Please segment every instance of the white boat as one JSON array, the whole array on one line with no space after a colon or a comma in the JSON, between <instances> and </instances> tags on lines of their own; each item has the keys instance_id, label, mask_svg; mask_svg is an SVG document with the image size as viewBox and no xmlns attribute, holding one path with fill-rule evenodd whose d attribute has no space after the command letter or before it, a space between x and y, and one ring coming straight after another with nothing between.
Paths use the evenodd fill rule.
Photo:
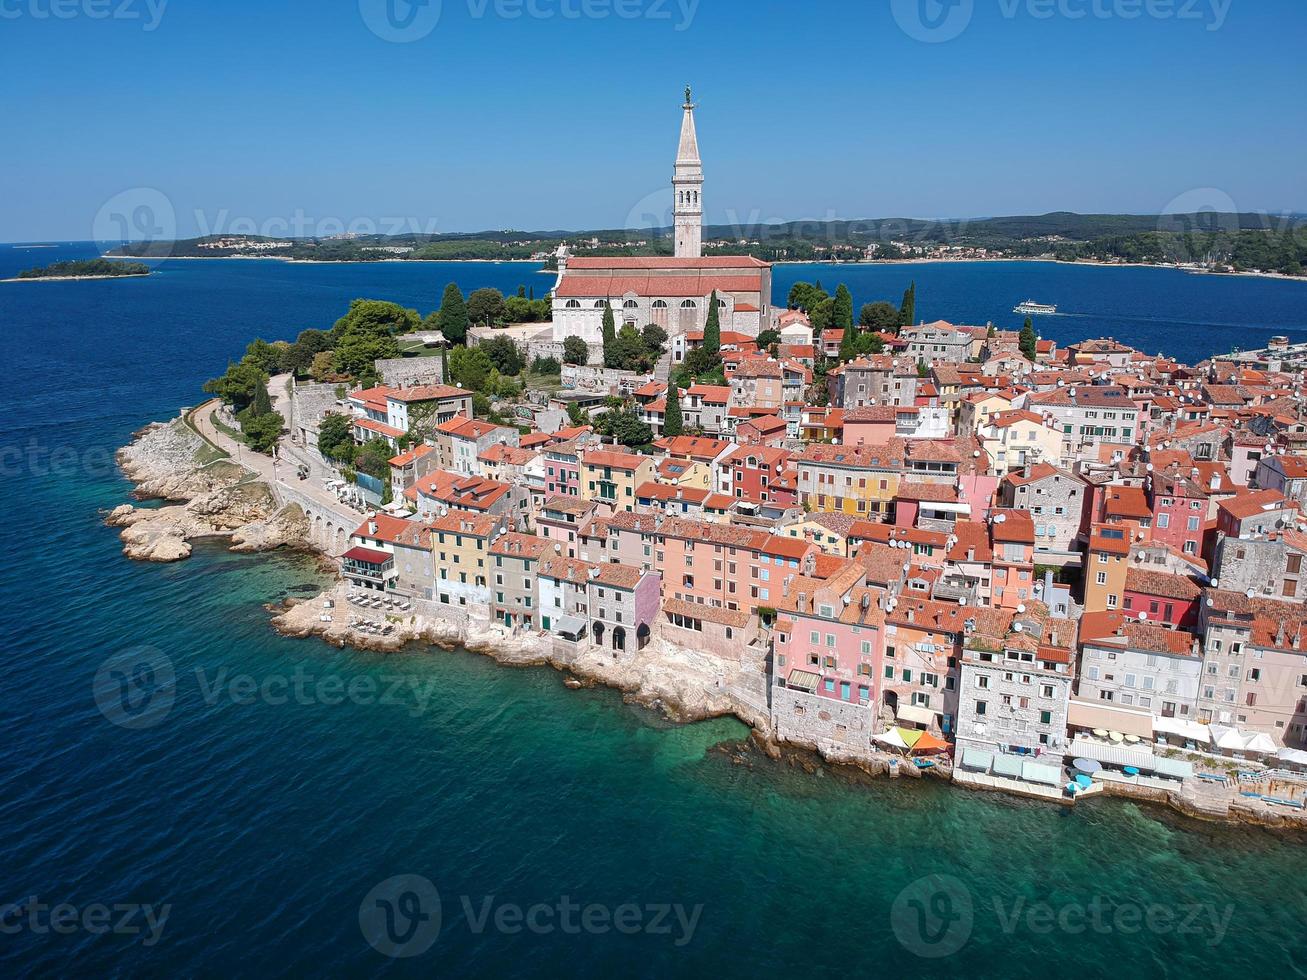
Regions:
<instances>
[{"instance_id":1,"label":"white boat","mask_svg":"<svg viewBox=\"0 0 1307 980\"><path fill-rule=\"evenodd\" d=\"M1044 304L1038 303L1032 300L1028 300L1021 303L1014 308L1013 312L1017 314L1035 315L1040 314L1052 314L1057 312L1057 305Z\"/></svg>"}]
</instances>

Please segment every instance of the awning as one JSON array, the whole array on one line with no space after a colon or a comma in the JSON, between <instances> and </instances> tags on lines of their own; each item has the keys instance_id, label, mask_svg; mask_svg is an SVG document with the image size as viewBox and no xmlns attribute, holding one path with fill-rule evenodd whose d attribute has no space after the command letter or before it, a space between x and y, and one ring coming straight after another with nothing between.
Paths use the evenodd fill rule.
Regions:
<instances>
[{"instance_id":1,"label":"awning","mask_svg":"<svg viewBox=\"0 0 1307 980\"><path fill-rule=\"evenodd\" d=\"M379 565L392 561L394 556L390 553L383 551L370 549L360 546L356 546L344 553L341 558L368 564Z\"/></svg>"},{"instance_id":2,"label":"awning","mask_svg":"<svg viewBox=\"0 0 1307 980\"><path fill-rule=\"evenodd\" d=\"M924 733L918 730L907 729L896 727L896 731L907 747L911 748L915 746Z\"/></svg>"},{"instance_id":3,"label":"awning","mask_svg":"<svg viewBox=\"0 0 1307 980\"><path fill-rule=\"evenodd\" d=\"M1142 770L1153 771L1155 759L1151 751L1145 748L1121 744L1105 743L1087 739L1074 739L1069 751L1074 756L1093 760L1119 767L1134 766Z\"/></svg>"},{"instance_id":4,"label":"awning","mask_svg":"<svg viewBox=\"0 0 1307 980\"><path fill-rule=\"evenodd\" d=\"M898 708L896 715L897 719L919 724L928 725L932 723L937 712L924 707L908 704L901 704Z\"/></svg>"},{"instance_id":5,"label":"awning","mask_svg":"<svg viewBox=\"0 0 1307 980\"><path fill-rule=\"evenodd\" d=\"M916 753L925 753L945 751L950 747L947 742L935 736L928 732L919 732L919 736L913 745L912 750Z\"/></svg>"},{"instance_id":6,"label":"awning","mask_svg":"<svg viewBox=\"0 0 1307 980\"><path fill-rule=\"evenodd\" d=\"M873 741L891 747L903 749L908 748L908 744L904 739L900 729L892 727L877 735L872 736Z\"/></svg>"},{"instance_id":7,"label":"awning","mask_svg":"<svg viewBox=\"0 0 1307 980\"><path fill-rule=\"evenodd\" d=\"M587 629L585 621L577 617L569 616L563 616L554 621L554 632L559 635L578 637L584 635Z\"/></svg>"},{"instance_id":8,"label":"awning","mask_svg":"<svg viewBox=\"0 0 1307 980\"><path fill-rule=\"evenodd\" d=\"M993 761L993 753L986 750L974 748L965 748L962 754L961 765L964 769L987 772Z\"/></svg>"},{"instance_id":9,"label":"awning","mask_svg":"<svg viewBox=\"0 0 1307 980\"><path fill-rule=\"evenodd\" d=\"M1201 744L1209 744L1211 739L1208 727L1199 723L1180 718L1154 717L1153 722L1154 732L1172 735L1192 740Z\"/></svg>"},{"instance_id":10,"label":"awning","mask_svg":"<svg viewBox=\"0 0 1307 980\"><path fill-rule=\"evenodd\" d=\"M1022 769L1022 760L1016 756L999 754L994 757L992 769L994 774L1011 778L1020 778Z\"/></svg>"},{"instance_id":11,"label":"awning","mask_svg":"<svg viewBox=\"0 0 1307 980\"><path fill-rule=\"evenodd\" d=\"M1214 725L1209 727L1216 748L1232 751L1248 752L1260 755L1274 755L1278 749L1268 735L1258 732L1246 732L1220 726Z\"/></svg>"},{"instance_id":12,"label":"awning","mask_svg":"<svg viewBox=\"0 0 1307 980\"><path fill-rule=\"evenodd\" d=\"M1062 785L1062 773L1060 767L1052 766L1031 761L1025 761L1021 766L1021 778L1026 781L1048 785L1056 787Z\"/></svg>"},{"instance_id":13,"label":"awning","mask_svg":"<svg viewBox=\"0 0 1307 980\"><path fill-rule=\"evenodd\" d=\"M1091 730L1100 729L1113 730L1126 734L1132 734L1151 740L1155 723L1150 711L1107 704L1103 702L1089 702L1072 698L1068 703L1068 726Z\"/></svg>"},{"instance_id":14,"label":"awning","mask_svg":"<svg viewBox=\"0 0 1307 980\"><path fill-rule=\"evenodd\" d=\"M787 686L811 693L815 691L820 681L820 674L795 667L790 673L787 679Z\"/></svg>"},{"instance_id":15,"label":"awning","mask_svg":"<svg viewBox=\"0 0 1307 980\"><path fill-rule=\"evenodd\" d=\"M1153 770L1156 775L1181 780L1194 777L1194 769L1191 763L1178 760L1157 757L1153 764Z\"/></svg>"},{"instance_id":16,"label":"awning","mask_svg":"<svg viewBox=\"0 0 1307 980\"><path fill-rule=\"evenodd\" d=\"M1277 754L1277 758L1288 763L1298 765L1307 765L1307 752L1300 750L1289 748L1283 748Z\"/></svg>"},{"instance_id":17,"label":"awning","mask_svg":"<svg viewBox=\"0 0 1307 980\"><path fill-rule=\"evenodd\" d=\"M922 510L930 510L960 514L971 515L971 507L969 503L965 503L944 501L922 501L918 503Z\"/></svg>"}]
</instances>

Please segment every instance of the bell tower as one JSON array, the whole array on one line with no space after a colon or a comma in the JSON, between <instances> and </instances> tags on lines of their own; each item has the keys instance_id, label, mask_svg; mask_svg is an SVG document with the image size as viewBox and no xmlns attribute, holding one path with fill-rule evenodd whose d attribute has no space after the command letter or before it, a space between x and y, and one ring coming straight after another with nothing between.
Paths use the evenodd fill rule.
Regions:
<instances>
[{"instance_id":1,"label":"bell tower","mask_svg":"<svg viewBox=\"0 0 1307 980\"><path fill-rule=\"evenodd\" d=\"M674 168L673 184L674 196L675 256L679 258L697 258L702 256L702 228L703 218L702 199L703 175L693 113L695 105L691 100L691 90L688 85L685 90L685 98L678 150Z\"/></svg>"}]
</instances>

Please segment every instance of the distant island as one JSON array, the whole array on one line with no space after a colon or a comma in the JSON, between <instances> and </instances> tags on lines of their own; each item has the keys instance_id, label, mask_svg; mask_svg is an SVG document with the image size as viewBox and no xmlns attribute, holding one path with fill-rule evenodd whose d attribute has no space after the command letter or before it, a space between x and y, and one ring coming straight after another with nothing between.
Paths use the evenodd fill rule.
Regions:
<instances>
[{"instance_id":1,"label":"distant island","mask_svg":"<svg viewBox=\"0 0 1307 980\"><path fill-rule=\"evenodd\" d=\"M17 275L16 280L55 279L86 279L115 278L150 275L153 270L145 263L114 261L102 258L97 259L64 261L56 262L46 266L24 270Z\"/></svg>"},{"instance_id":2,"label":"distant island","mask_svg":"<svg viewBox=\"0 0 1307 980\"><path fill-rule=\"evenodd\" d=\"M1300 216L1273 216L1259 213L1168 215L1087 215L1058 211L1047 215L966 219L885 218L853 220L807 220L743 226L707 225L702 229L705 254L742 254L773 262L878 262L1023 259L1178 266L1199 271L1303 276L1307 265L1307 219ZM189 240L128 243L109 252L110 257L273 258L296 261L538 261L553 269L557 247L566 241L573 255L603 257L672 255L673 243L669 227L582 231L531 231L506 230L439 234L345 234L322 237L272 238L250 234L217 234Z\"/></svg>"}]
</instances>

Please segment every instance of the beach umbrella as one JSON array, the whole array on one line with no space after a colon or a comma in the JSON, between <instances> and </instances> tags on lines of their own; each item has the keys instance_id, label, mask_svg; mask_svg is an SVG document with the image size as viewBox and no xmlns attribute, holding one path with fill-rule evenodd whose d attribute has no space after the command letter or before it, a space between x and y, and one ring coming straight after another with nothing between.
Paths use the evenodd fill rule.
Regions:
<instances>
[{"instance_id":1,"label":"beach umbrella","mask_svg":"<svg viewBox=\"0 0 1307 980\"><path fill-rule=\"evenodd\" d=\"M1086 774L1090 774L1102 770L1102 765L1098 761L1084 758L1076 758L1073 763L1074 768L1080 772Z\"/></svg>"}]
</instances>

